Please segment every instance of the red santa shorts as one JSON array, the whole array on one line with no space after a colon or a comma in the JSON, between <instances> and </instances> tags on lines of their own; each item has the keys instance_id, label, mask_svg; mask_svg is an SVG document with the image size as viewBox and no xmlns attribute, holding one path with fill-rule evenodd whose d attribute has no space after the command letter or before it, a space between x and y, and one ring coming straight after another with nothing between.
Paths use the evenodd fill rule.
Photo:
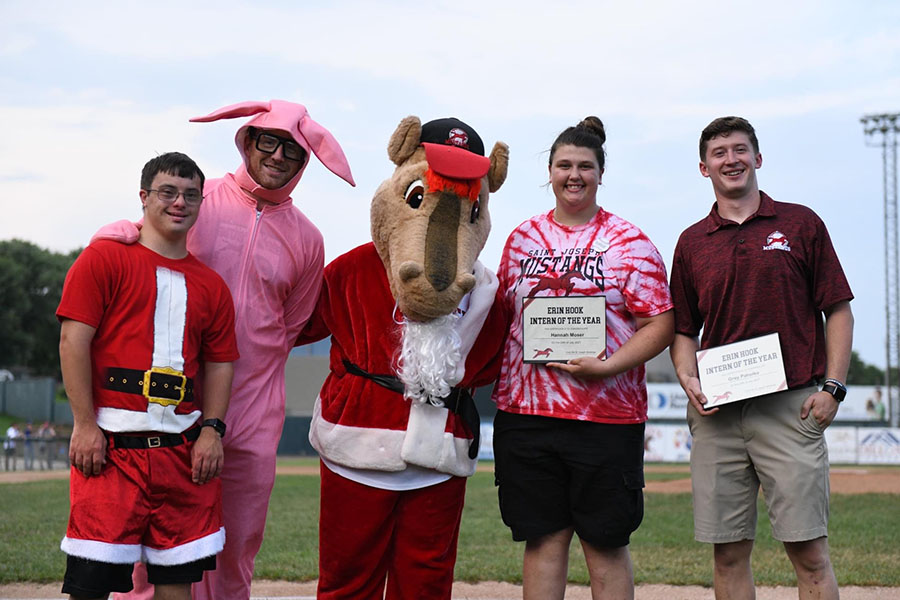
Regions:
<instances>
[{"instance_id":1,"label":"red santa shorts","mask_svg":"<svg viewBox=\"0 0 900 600\"><path fill-rule=\"evenodd\" d=\"M224 545L221 505L221 481L217 478L200 486L191 482L191 452L193 442L177 446L146 449L110 449L107 453L107 462L99 475L87 477L73 467L70 474L70 517L66 536L60 547L69 555L108 563L127 564L141 560L149 564L168 566L184 564L217 554Z\"/></svg>"}]
</instances>

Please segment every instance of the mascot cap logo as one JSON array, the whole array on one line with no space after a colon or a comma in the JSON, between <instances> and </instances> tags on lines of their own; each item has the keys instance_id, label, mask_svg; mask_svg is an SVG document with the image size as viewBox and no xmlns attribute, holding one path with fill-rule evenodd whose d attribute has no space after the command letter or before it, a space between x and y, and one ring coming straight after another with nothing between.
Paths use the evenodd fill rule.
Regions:
<instances>
[{"instance_id":1,"label":"mascot cap logo","mask_svg":"<svg viewBox=\"0 0 900 600\"><path fill-rule=\"evenodd\" d=\"M484 156L484 146L480 137L473 128L456 118L445 118L431 121L422 125L420 143L425 149L428 165L435 172L445 177L456 179L479 179L488 173L490 166L490 159Z\"/></svg>"}]
</instances>

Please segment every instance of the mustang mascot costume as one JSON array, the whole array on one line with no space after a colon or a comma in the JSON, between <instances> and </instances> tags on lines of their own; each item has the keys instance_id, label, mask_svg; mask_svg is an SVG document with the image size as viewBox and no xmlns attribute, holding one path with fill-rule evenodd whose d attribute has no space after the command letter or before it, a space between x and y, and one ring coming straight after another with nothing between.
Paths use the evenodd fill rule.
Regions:
<instances>
[{"instance_id":1,"label":"mustang mascot costume","mask_svg":"<svg viewBox=\"0 0 900 600\"><path fill-rule=\"evenodd\" d=\"M298 343L308 343L331 335L330 372L316 402L309 439L321 458L321 480L318 599L450 599L466 478L474 473L478 449L479 421L470 390L495 380L506 324L500 303L494 303L499 281L477 259L489 234L488 194L500 188L507 174L508 148L498 141L487 158L479 134L458 119L442 119L423 124L414 116L402 120L387 146L396 171L376 190L371 209L372 241L335 259L325 268L323 285L317 306Z\"/></svg>"}]
</instances>

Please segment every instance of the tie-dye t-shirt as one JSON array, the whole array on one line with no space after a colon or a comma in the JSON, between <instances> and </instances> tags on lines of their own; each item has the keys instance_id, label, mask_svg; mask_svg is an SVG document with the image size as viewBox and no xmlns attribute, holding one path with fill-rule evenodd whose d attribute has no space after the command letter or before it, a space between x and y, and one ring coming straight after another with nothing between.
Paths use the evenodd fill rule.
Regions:
<instances>
[{"instance_id":1,"label":"tie-dye t-shirt","mask_svg":"<svg viewBox=\"0 0 900 600\"><path fill-rule=\"evenodd\" d=\"M538 296L606 296L607 354L611 355L636 332L636 317L647 318L666 312L673 307L668 285L665 265L655 246L636 226L602 209L586 225L562 226L552 217L553 211L533 217L515 229L506 242L498 274L507 307L513 315L511 329L505 345L501 374L493 392L493 399L500 410L514 413L538 415L606 423L641 423L647 420L647 395L643 365L604 380L578 379L562 371L523 362L522 298Z\"/></svg>"}]
</instances>

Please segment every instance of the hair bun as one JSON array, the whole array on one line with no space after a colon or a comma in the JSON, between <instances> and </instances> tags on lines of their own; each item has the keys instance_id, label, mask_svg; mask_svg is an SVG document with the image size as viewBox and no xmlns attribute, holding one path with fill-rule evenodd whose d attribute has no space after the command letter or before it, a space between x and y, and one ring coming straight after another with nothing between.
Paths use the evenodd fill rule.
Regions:
<instances>
[{"instance_id":1,"label":"hair bun","mask_svg":"<svg viewBox=\"0 0 900 600\"><path fill-rule=\"evenodd\" d=\"M577 126L588 130L601 139L601 143L605 143L606 139L606 135L604 126L601 120L595 116L586 116Z\"/></svg>"}]
</instances>

